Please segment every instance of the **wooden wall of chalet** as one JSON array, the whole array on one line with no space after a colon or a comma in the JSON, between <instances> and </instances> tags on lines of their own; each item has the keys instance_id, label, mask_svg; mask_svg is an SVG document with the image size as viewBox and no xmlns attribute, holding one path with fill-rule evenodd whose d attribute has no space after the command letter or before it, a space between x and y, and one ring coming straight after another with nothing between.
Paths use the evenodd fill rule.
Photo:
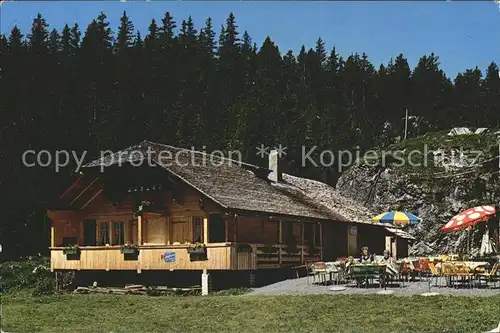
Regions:
<instances>
[{"instance_id":1,"label":"wooden wall of chalet","mask_svg":"<svg viewBox=\"0 0 500 333\"><path fill-rule=\"evenodd\" d=\"M208 199L204 198L191 188L185 186L178 189L175 195L170 192L166 192L165 199L165 208L163 214L168 214L167 216L157 213L146 213L143 222L143 243L153 245L193 242L193 217L205 218L210 213L216 213L220 211L217 205ZM76 220L66 219L53 221L55 229L55 246L61 246L65 237L76 237L78 244L83 244L83 220L95 220L97 224L96 229L97 239L99 239L99 223L117 221L124 223L124 234L125 242L137 244L138 239L137 220L134 216L134 200L132 194L127 196L116 206L101 193L80 212ZM234 232L230 235L235 238Z\"/></svg>"},{"instance_id":2,"label":"wooden wall of chalet","mask_svg":"<svg viewBox=\"0 0 500 333\"><path fill-rule=\"evenodd\" d=\"M270 220L266 218L257 218L241 216L237 218L238 227L237 242L246 243L279 244L278 225L278 221L274 220Z\"/></svg>"},{"instance_id":3,"label":"wooden wall of chalet","mask_svg":"<svg viewBox=\"0 0 500 333\"><path fill-rule=\"evenodd\" d=\"M81 227L80 223L75 223L74 221L67 219L69 220L59 220L53 221L54 228L57 230L55 234L55 238L54 242L56 246L62 246L66 237L66 243L75 243L67 240L72 239L76 239L77 243L83 240L81 236ZM70 244L65 244L68 245Z\"/></svg>"}]
</instances>

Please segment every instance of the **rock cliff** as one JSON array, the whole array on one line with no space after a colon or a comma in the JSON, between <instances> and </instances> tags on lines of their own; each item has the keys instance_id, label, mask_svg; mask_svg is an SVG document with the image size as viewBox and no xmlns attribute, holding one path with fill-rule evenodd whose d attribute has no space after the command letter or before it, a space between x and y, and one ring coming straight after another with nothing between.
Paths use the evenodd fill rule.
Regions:
<instances>
[{"instance_id":1,"label":"rock cliff","mask_svg":"<svg viewBox=\"0 0 500 333\"><path fill-rule=\"evenodd\" d=\"M444 233L439 230L448 220L461 211L467 208L485 204L498 204L500 200L499 159L499 132L482 130L478 131L456 131L433 133L415 138L411 138L390 146L385 150L363 156L339 178L336 188L342 194L358 201L379 211L394 210L406 210L415 214L422 218L422 223L414 227L407 227L407 231L415 236L419 242L411 249L415 254L429 252L465 252L470 244L473 254L477 253L481 240L482 226L475 227L469 236L467 231L448 233Z\"/></svg>"}]
</instances>

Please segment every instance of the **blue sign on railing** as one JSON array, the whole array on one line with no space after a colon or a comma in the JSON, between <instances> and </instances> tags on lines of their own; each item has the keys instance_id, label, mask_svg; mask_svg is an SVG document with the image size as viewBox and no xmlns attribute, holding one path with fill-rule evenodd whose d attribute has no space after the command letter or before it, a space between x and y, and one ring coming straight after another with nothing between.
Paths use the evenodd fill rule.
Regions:
<instances>
[{"instance_id":1,"label":"blue sign on railing","mask_svg":"<svg viewBox=\"0 0 500 333\"><path fill-rule=\"evenodd\" d=\"M167 262L175 262L176 260L176 253L174 252L166 252L164 255L164 261Z\"/></svg>"}]
</instances>

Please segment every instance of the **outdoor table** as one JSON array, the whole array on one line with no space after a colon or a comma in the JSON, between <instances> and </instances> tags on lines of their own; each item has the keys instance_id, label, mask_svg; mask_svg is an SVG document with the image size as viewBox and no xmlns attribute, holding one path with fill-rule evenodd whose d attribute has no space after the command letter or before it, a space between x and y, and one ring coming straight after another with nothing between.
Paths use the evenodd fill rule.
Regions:
<instances>
[{"instance_id":1,"label":"outdoor table","mask_svg":"<svg viewBox=\"0 0 500 333\"><path fill-rule=\"evenodd\" d=\"M329 274L329 278L331 282L333 279L333 275L336 274L337 274L337 282L339 282L341 278L341 274L343 271L343 263L339 262L335 261L337 262L325 262L326 270L327 274Z\"/></svg>"},{"instance_id":2,"label":"outdoor table","mask_svg":"<svg viewBox=\"0 0 500 333\"><path fill-rule=\"evenodd\" d=\"M371 277L379 277L380 287L383 283L385 287L385 279L384 279L386 272L386 266L388 265L376 263L358 263L350 266L350 270L352 275L356 278L359 287L361 279L359 278L364 278L366 281L366 285L368 288L368 279Z\"/></svg>"},{"instance_id":3,"label":"outdoor table","mask_svg":"<svg viewBox=\"0 0 500 333\"><path fill-rule=\"evenodd\" d=\"M474 275L478 273L484 272L489 264L488 262L483 262L463 261L448 261L444 264L449 265L451 265L458 268L465 267L467 267L471 272ZM452 278L453 274L451 274L446 276L446 285L451 287L452 283ZM442 264L437 264L436 267L438 271L442 272Z\"/></svg>"}]
</instances>

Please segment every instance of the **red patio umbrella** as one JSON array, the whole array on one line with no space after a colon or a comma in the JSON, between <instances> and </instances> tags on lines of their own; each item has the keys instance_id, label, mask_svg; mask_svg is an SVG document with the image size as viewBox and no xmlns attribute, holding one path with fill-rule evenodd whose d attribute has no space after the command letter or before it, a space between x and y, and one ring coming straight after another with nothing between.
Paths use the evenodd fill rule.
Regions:
<instances>
[{"instance_id":1,"label":"red patio umbrella","mask_svg":"<svg viewBox=\"0 0 500 333\"><path fill-rule=\"evenodd\" d=\"M496 214L496 209L494 205L486 205L484 206L480 206L468 209L460 213L455 216L447 223L441 228L441 231L446 232L462 230L477 224L484 221L488 220L491 216Z\"/></svg>"}]
</instances>

